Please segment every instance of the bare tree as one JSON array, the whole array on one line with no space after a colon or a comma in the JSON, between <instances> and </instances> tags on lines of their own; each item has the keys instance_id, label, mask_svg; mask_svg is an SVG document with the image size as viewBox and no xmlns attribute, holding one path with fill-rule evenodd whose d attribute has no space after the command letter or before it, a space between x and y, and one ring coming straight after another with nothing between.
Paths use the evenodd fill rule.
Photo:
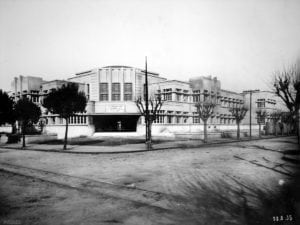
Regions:
<instances>
[{"instance_id":1,"label":"bare tree","mask_svg":"<svg viewBox=\"0 0 300 225\"><path fill-rule=\"evenodd\" d=\"M286 123L287 128L286 126L287 135L289 135L292 128L294 124L294 121L293 116L291 112L282 112L281 120L285 125Z\"/></svg>"},{"instance_id":2,"label":"bare tree","mask_svg":"<svg viewBox=\"0 0 300 225\"><path fill-rule=\"evenodd\" d=\"M300 59L298 59L297 63L294 65L288 68L284 68L283 71L278 71L274 73L274 79L273 84L275 91L276 95L280 97L282 99L286 106L292 114L295 121L297 125L298 143L300 143L299 130L299 117L300 95Z\"/></svg>"},{"instance_id":3,"label":"bare tree","mask_svg":"<svg viewBox=\"0 0 300 225\"><path fill-rule=\"evenodd\" d=\"M257 117L257 121L259 125L259 138L261 138L261 124L264 124L265 122L265 120L267 116L268 115L266 111L264 110L259 109L259 110L256 111Z\"/></svg>"},{"instance_id":4,"label":"bare tree","mask_svg":"<svg viewBox=\"0 0 300 225\"><path fill-rule=\"evenodd\" d=\"M199 119L201 119L203 121L204 125L204 141L206 144L207 140L207 122L209 118L213 115L216 104L215 104L211 102L198 102L195 104L195 108L196 107Z\"/></svg>"},{"instance_id":5,"label":"bare tree","mask_svg":"<svg viewBox=\"0 0 300 225\"><path fill-rule=\"evenodd\" d=\"M281 119L282 113L281 111L277 110L273 112L270 114L270 117L273 123L274 131L276 137L278 134L277 129L277 125L280 119Z\"/></svg>"},{"instance_id":6,"label":"bare tree","mask_svg":"<svg viewBox=\"0 0 300 225\"><path fill-rule=\"evenodd\" d=\"M160 94L157 95L149 98L151 99L148 100L149 108L149 114L148 112L149 118L147 118L147 114L146 110L145 103L142 99L142 97L138 97L136 101L135 102L141 114L144 118L145 119L145 123L147 122L146 120L148 120L148 128L146 138L146 143L151 143L152 139L152 125L153 123L156 119L161 108L163 104L163 101Z\"/></svg>"},{"instance_id":7,"label":"bare tree","mask_svg":"<svg viewBox=\"0 0 300 225\"><path fill-rule=\"evenodd\" d=\"M244 118L248 110L249 109L244 106L240 107L237 107L229 108L229 112L231 112L231 113L235 119L236 120L237 128L237 139L240 139L240 124L241 122Z\"/></svg>"}]
</instances>

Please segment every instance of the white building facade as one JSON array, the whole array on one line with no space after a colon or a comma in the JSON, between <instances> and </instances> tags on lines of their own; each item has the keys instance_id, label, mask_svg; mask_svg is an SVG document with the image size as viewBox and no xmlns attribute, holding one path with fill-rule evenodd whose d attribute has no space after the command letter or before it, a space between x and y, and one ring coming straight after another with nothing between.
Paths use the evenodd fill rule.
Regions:
<instances>
[{"instance_id":1,"label":"white building facade","mask_svg":"<svg viewBox=\"0 0 300 225\"><path fill-rule=\"evenodd\" d=\"M145 71L137 68L125 66L109 66L98 68L79 73L65 81L56 80L47 82L38 77L37 79L31 78L35 83L35 88L28 90L18 90L19 83L17 77L12 88L12 96L18 96L23 92L39 93L38 98L35 102L41 102L44 96L53 89L58 88L67 82L71 82L78 83L80 92L82 91L86 94L88 101L86 112L70 118L69 136L74 137L83 135L90 136L95 134L129 132L133 135L143 135L145 131L144 119L136 106L135 101L138 97L144 97ZM248 96L244 93L238 93L221 89L221 82L215 77L198 77L191 79L187 82L175 80L168 80L153 72L148 72L149 95L153 97L157 94L161 94L163 101L163 105L152 127L152 134L162 136L172 136L176 135L191 136L195 135L199 137L203 130L202 121L199 120L194 103L201 101L210 100L216 104L215 111L209 121L208 130L212 135L220 135L222 131L234 132L236 129L236 123L234 118L228 110L232 107L239 107L245 104L249 106ZM59 137L63 137L65 129L65 121L57 115L51 115L44 110L43 117L46 122L45 130L49 133L57 133ZM261 109L261 104L258 104L260 98L253 98L252 107L252 114L256 112L258 105ZM246 133L249 129L248 116L246 116L241 128ZM253 115L252 125L253 133L258 129L256 117ZM272 108L275 110L278 99L271 97L267 99L276 105Z\"/></svg>"}]
</instances>

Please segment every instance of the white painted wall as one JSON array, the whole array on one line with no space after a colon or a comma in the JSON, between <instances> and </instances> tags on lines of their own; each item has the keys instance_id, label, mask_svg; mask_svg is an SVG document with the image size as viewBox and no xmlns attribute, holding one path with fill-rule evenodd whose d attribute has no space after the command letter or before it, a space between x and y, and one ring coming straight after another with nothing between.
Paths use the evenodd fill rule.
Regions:
<instances>
[{"instance_id":1,"label":"white painted wall","mask_svg":"<svg viewBox=\"0 0 300 225\"><path fill-rule=\"evenodd\" d=\"M68 137L90 136L92 136L93 135L95 130L93 125L69 125L68 130ZM45 132L49 134L57 134L58 139L63 139L65 134L65 125L52 125L50 126L46 126L45 128Z\"/></svg>"},{"instance_id":2,"label":"white painted wall","mask_svg":"<svg viewBox=\"0 0 300 225\"><path fill-rule=\"evenodd\" d=\"M4 126L0 126L0 133L3 133L1 132L6 133L11 133L12 131L12 126L11 125L7 126L3 125Z\"/></svg>"}]
</instances>

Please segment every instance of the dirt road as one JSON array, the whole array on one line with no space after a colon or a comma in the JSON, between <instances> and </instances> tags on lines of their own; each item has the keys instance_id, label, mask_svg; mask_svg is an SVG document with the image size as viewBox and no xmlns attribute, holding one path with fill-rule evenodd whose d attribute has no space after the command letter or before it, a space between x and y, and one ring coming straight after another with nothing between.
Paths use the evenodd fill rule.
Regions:
<instances>
[{"instance_id":1,"label":"dirt road","mask_svg":"<svg viewBox=\"0 0 300 225\"><path fill-rule=\"evenodd\" d=\"M0 150L0 168L5 169L1 173L1 202L5 203L1 210L1 223L39 224L184 224L179 220L184 218L186 224L204 224L216 220L232 221L228 224L243 224L247 218L246 212L238 212L234 214L216 213L211 215L207 208L217 209L222 202L215 198L218 193L228 197L231 202L257 206L259 193L277 194L290 183L295 182L295 175L298 165L282 159L284 153L298 149L293 138L279 138L277 139L210 146L206 148L192 149L178 149L162 151L112 155L79 155L43 152L8 150ZM277 215L276 208L267 215L267 221L271 222ZM194 198L190 199L193 193L198 196L203 195L203 203L193 202ZM199 223L198 208L208 215L199 219L204 223ZM286 222L295 222L295 212L288 212L292 209L287 208L284 213L288 215L292 214L294 220ZM15 175L25 173L26 177ZM253 192L248 189L255 190L255 199ZM179 218L175 217L182 213ZM196 187L198 192L194 193Z\"/></svg>"}]
</instances>

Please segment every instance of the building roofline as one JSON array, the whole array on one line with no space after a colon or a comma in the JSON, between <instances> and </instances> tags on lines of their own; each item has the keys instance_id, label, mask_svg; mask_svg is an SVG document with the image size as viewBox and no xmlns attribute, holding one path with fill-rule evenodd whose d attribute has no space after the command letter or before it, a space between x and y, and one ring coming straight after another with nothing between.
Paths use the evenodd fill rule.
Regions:
<instances>
[{"instance_id":1,"label":"building roofline","mask_svg":"<svg viewBox=\"0 0 300 225\"><path fill-rule=\"evenodd\" d=\"M244 93L240 93L236 92L223 89L220 89L221 92L225 92L233 94L241 95Z\"/></svg>"},{"instance_id":2,"label":"building roofline","mask_svg":"<svg viewBox=\"0 0 300 225\"><path fill-rule=\"evenodd\" d=\"M190 85L190 83L185 81L173 80L169 80L166 78L162 78L167 80L163 81L154 83L150 83L153 84L166 83L175 82L182 83Z\"/></svg>"},{"instance_id":3,"label":"building roofline","mask_svg":"<svg viewBox=\"0 0 300 225\"><path fill-rule=\"evenodd\" d=\"M41 85L53 82L63 82L74 83L83 84L85 83L70 81L66 80L62 80L57 79L49 81L48 81L41 83Z\"/></svg>"},{"instance_id":4,"label":"building roofline","mask_svg":"<svg viewBox=\"0 0 300 225\"><path fill-rule=\"evenodd\" d=\"M273 91L270 91L265 90L261 91L253 92L252 94L266 93L277 94ZM249 92L244 92L243 90L242 94L249 94Z\"/></svg>"}]
</instances>

